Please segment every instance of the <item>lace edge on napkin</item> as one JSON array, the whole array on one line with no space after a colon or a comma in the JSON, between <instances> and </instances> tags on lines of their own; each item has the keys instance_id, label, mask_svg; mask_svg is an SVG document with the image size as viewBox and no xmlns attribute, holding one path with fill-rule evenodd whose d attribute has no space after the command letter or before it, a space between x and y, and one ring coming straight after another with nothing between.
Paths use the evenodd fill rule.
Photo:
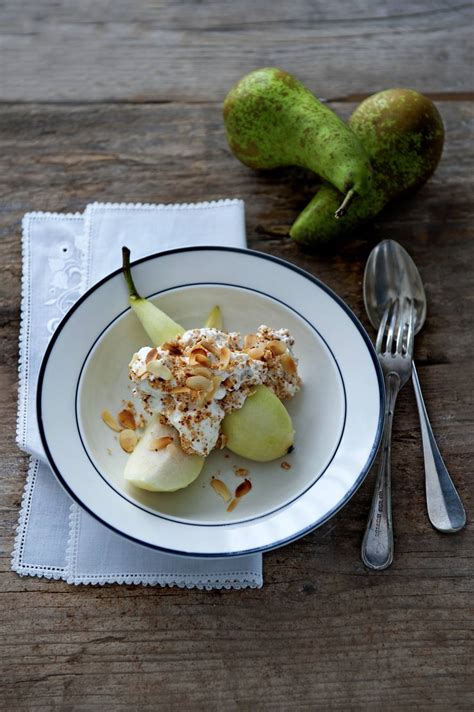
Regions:
<instances>
[{"instance_id":1,"label":"lace edge on napkin","mask_svg":"<svg viewBox=\"0 0 474 712\"><path fill-rule=\"evenodd\" d=\"M141 203L119 202L121 203L95 201L87 206L87 211L100 209L127 210L135 209L144 210L181 210L214 208L218 206L244 205L244 201L239 198L225 198L208 201L185 203Z\"/></svg>"},{"instance_id":2,"label":"lace edge on napkin","mask_svg":"<svg viewBox=\"0 0 474 712\"><path fill-rule=\"evenodd\" d=\"M22 254L21 305L20 315L18 372L18 397L16 431L16 441L19 448L24 451L26 447L26 441L28 406L28 373L30 338L31 283L30 248L30 224L32 219L59 220L69 219L74 220L83 220L81 213L69 213L63 214L38 211L26 213L23 217L21 242ZM38 460L30 456L27 474L23 490L17 526L15 530L14 544L11 556L11 569L22 576L32 576L58 580L65 579L65 567L60 567L25 564L22 559L35 482L40 464Z\"/></svg>"},{"instance_id":3,"label":"lace edge on napkin","mask_svg":"<svg viewBox=\"0 0 474 712\"><path fill-rule=\"evenodd\" d=\"M66 569L64 567L44 566L23 563L22 559L24 542L26 534L35 481L40 463L34 458L30 456L28 470L23 492L18 523L15 536L13 550L11 556L11 569L21 576L32 576L58 580L62 579L65 580Z\"/></svg>"},{"instance_id":4,"label":"lace edge on napkin","mask_svg":"<svg viewBox=\"0 0 474 712\"><path fill-rule=\"evenodd\" d=\"M71 503L69 519L69 538L66 553L67 570L66 583L78 585L137 584L150 586L175 587L191 589L196 588L202 590L229 589L261 588L263 584L263 577L261 573L250 571L236 571L228 572L228 578L203 576L202 574L154 574L136 572L132 574L126 572L92 575L78 572L75 567L77 561L81 522L81 511L78 505Z\"/></svg>"}]
</instances>

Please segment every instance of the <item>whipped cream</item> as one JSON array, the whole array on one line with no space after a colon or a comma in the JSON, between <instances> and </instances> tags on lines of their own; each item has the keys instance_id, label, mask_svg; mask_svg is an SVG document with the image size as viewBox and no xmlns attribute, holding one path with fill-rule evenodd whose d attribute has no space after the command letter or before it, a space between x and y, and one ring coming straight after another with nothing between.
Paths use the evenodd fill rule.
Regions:
<instances>
[{"instance_id":1,"label":"whipped cream","mask_svg":"<svg viewBox=\"0 0 474 712\"><path fill-rule=\"evenodd\" d=\"M257 385L263 384L271 388L280 399L292 397L299 390L301 382L297 372L297 361L292 350L294 340L286 329L273 330L266 326L260 326L256 333L243 337L237 332L226 332L211 328L192 329L173 340L157 348L143 347L134 355L129 365L129 377L135 385L135 393L140 396L148 413L160 413L166 422L175 427L179 434L182 448L188 454L208 455L218 444L221 424L226 413L239 409Z\"/></svg>"}]
</instances>

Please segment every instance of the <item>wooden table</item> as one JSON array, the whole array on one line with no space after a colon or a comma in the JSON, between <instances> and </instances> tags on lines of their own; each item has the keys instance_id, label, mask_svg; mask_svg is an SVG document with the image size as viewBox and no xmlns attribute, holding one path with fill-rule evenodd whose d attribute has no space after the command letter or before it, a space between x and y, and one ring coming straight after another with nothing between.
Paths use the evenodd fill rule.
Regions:
<instances>
[{"instance_id":1,"label":"wooden table","mask_svg":"<svg viewBox=\"0 0 474 712\"><path fill-rule=\"evenodd\" d=\"M371 475L348 505L325 526L292 545L264 556L265 584L262 590L200 592L135 586L73 587L60 582L18 577L8 569L27 461L14 445L20 288L20 219L29 210L77 211L93 200L161 202L194 201L237 196L246 200L249 246L284 257L321 278L346 300L365 324L361 281L368 252L381 238L394 237L409 249L421 270L429 301L429 318L415 345L420 377L440 448L468 509L472 509L473 410L472 405L473 262L472 223L472 93L472 14L468 2L412 0L271 3L260 0L232 2L154 1L76 2L72 0L28 0L2 4L0 19L1 56L0 245L2 269L0 307L2 426L0 431L1 553L1 709L58 710L244 710L473 709L474 703L472 630L473 538L468 529L451 537L433 531L426 516L419 426L411 387L402 391L395 423L393 499L397 553L391 569L378 573L365 570L358 555L373 488ZM434 97L446 123L447 141L443 159L434 177L416 196L388 209L373 225L326 254L303 254L287 236L288 226L315 190L316 179L303 171L281 170L268 175L254 173L235 161L225 144L220 107L229 86L248 70L274 64L292 71L345 118L363 96L390 86L410 86Z\"/></svg>"}]
</instances>

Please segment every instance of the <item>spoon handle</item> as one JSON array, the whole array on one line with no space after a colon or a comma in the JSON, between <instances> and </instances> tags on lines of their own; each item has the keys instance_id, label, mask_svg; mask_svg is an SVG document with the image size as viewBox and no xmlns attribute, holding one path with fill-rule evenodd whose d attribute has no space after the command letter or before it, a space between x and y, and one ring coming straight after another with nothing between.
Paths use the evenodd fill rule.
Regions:
<instances>
[{"instance_id":1,"label":"spoon handle","mask_svg":"<svg viewBox=\"0 0 474 712\"><path fill-rule=\"evenodd\" d=\"M413 384L418 408L421 430L424 457L426 498L429 519L434 528L445 533L453 533L463 528L466 523L466 514L463 504L446 468L434 437L424 402L415 364L413 362L412 371Z\"/></svg>"},{"instance_id":2,"label":"spoon handle","mask_svg":"<svg viewBox=\"0 0 474 712\"><path fill-rule=\"evenodd\" d=\"M361 548L361 557L364 564L371 569L380 570L388 568L392 563L394 550L392 516L391 493L391 441L393 417L395 405L400 386L400 378L393 372L385 375L386 399L386 405L384 426L380 450L381 454L370 512Z\"/></svg>"}]
</instances>

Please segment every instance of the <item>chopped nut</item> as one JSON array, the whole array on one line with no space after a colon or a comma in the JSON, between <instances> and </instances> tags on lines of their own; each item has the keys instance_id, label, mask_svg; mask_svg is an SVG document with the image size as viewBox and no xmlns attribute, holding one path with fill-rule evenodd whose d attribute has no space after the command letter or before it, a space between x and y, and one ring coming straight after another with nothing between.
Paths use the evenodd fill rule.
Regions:
<instances>
[{"instance_id":1,"label":"chopped nut","mask_svg":"<svg viewBox=\"0 0 474 712\"><path fill-rule=\"evenodd\" d=\"M112 415L109 410L103 410L101 414L102 419L105 424L110 428L116 432L120 432L121 430L120 426L118 424Z\"/></svg>"},{"instance_id":2,"label":"chopped nut","mask_svg":"<svg viewBox=\"0 0 474 712\"><path fill-rule=\"evenodd\" d=\"M147 364L156 359L158 352L157 348L152 348L148 353L145 359L146 364Z\"/></svg>"},{"instance_id":3,"label":"chopped nut","mask_svg":"<svg viewBox=\"0 0 474 712\"><path fill-rule=\"evenodd\" d=\"M186 379L186 386L193 390L204 391L209 391L212 387L213 384L211 380L203 376L191 376Z\"/></svg>"},{"instance_id":4,"label":"chopped nut","mask_svg":"<svg viewBox=\"0 0 474 712\"><path fill-rule=\"evenodd\" d=\"M169 436L161 436L163 437L153 439L149 445L149 450L154 451L159 451L165 448L173 442L173 437Z\"/></svg>"},{"instance_id":5,"label":"chopped nut","mask_svg":"<svg viewBox=\"0 0 474 712\"><path fill-rule=\"evenodd\" d=\"M240 477L246 477L249 473L248 469L244 468L235 468L235 474Z\"/></svg>"},{"instance_id":6,"label":"chopped nut","mask_svg":"<svg viewBox=\"0 0 474 712\"><path fill-rule=\"evenodd\" d=\"M287 470L291 469L291 464L285 461L283 461L280 466L281 466L282 469Z\"/></svg>"},{"instance_id":7,"label":"chopped nut","mask_svg":"<svg viewBox=\"0 0 474 712\"><path fill-rule=\"evenodd\" d=\"M287 348L284 342L277 340L272 340L266 344L267 348L271 351L274 356L282 355L287 352Z\"/></svg>"},{"instance_id":8,"label":"chopped nut","mask_svg":"<svg viewBox=\"0 0 474 712\"><path fill-rule=\"evenodd\" d=\"M231 355L231 350L227 347L223 347L220 352L220 354L219 367L222 369L226 369L229 364Z\"/></svg>"},{"instance_id":9,"label":"chopped nut","mask_svg":"<svg viewBox=\"0 0 474 712\"><path fill-rule=\"evenodd\" d=\"M245 496L250 491L252 487L251 482L247 479L245 479L242 483L238 485L235 491L235 497L238 498Z\"/></svg>"},{"instance_id":10,"label":"chopped nut","mask_svg":"<svg viewBox=\"0 0 474 712\"><path fill-rule=\"evenodd\" d=\"M229 512L233 511L237 505L238 503L238 499L234 498L230 503L227 508L226 511Z\"/></svg>"},{"instance_id":11,"label":"chopped nut","mask_svg":"<svg viewBox=\"0 0 474 712\"><path fill-rule=\"evenodd\" d=\"M244 338L244 348L249 349L257 345L258 341L258 338L256 334L247 334Z\"/></svg>"},{"instance_id":12,"label":"chopped nut","mask_svg":"<svg viewBox=\"0 0 474 712\"><path fill-rule=\"evenodd\" d=\"M118 413L117 418L119 423L122 428L135 430L137 426L135 420L133 413L129 409L124 409Z\"/></svg>"},{"instance_id":13,"label":"chopped nut","mask_svg":"<svg viewBox=\"0 0 474 712\"><path fill-rule=\"evenodd\" d=\"M171 379L173 374L169 368L165 365L161 363L157 360L153 360L147 364L147 368L148 372L157 377L163 380L167 381Z\"/></svg>"},{"instance_id":14,"label":"chopped nut","mask_svg":"<svg viewBox=\"0 0 474 712\"><path fill-rule=\"evenodd\" d=\"M272 359L273 358L273 354L271 350L267 348L265 348L263 358L263 360L268 361Z\"/></svg>"},{"instance_id":15,"label":"chopped nut","mask_svg":"<svg viewBox=\"0 0 474 712\"><path fill-rule=\"evenodd\" d=\"M295 375L297 371L296 364L290 353L286 353L281 356L280 360L283 367L286 372L290 375Z\"/></svg>"},{"instance_id":16,"label":"chopped nut","mask_svg":"<svg viewBox=\"0 0 474 712\"><path fill-rule=\"evenodd\" d=\"M225 483L220 480L216 478L212 478L210 483L215 492L224 499L225 503L226 502L230 501L232 497L230 492L228 488Z\"/></svg>"},{"instance_id":17,"label":"chopped nut","mask_svg":"<svg viewBox=\"0 0 474 712\"><path fill-rule=\"evenodd\" d=\"M134 451L138 439L136 434L133 430L129 429L121 430L119 437L119 441L120 445L125 452L130 453Z\"/></svg>"}]
</instances>

